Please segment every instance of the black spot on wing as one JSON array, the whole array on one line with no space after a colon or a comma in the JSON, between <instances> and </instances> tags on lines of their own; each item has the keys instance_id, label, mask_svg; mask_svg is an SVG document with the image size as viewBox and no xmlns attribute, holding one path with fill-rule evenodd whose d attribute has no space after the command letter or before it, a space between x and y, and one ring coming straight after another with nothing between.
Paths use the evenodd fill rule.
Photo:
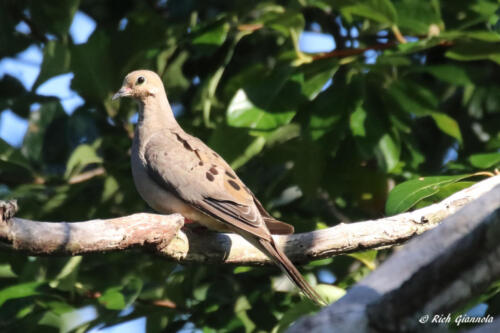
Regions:
<instances>
[{"instance_id":1,"label":"black spot on wing","mask_svg":"<svg viewBox=\"0 0 500 333\"><path fill-rule=\"evenodd\" d=\"M232 180L228 180L228 182L234 189L238 191L238 190L242 189L241 188L236 182Z\"/></svg>"},{"instance_id":2,"label":"black spot on wing","mask_svg":"<svg viewBox=\"0 0 500 333\"><path fill-rule=\"evenodd\" d=\"M214 177L211 173L207 172L206 173L206 178L210 181L214 181L215 178Z\"/></svg>"},{"instance_id":3,"label":"black spot on wing","mask_svg":"<svg viewBox=\"0 0 500 333\"><path fill-rule=\"evenodd\" d=\"M193 149L189 144L187 141L188 140L183 139L180 135L176 133L175 135L176 135L177 140L183 144L183 146L186 150L193 151Z\"/></svg>"},{"instance_id":4,"label":"black spot on wing","mask_svg":"<svg viewBox=\"0 0 500 333\"><path fill-rule=\"evenodd\" d=\"M226 169L225 173L227 176L233 179L236 179L236 176L232 173L227 170Z\"/></svg>"}]
</instances>

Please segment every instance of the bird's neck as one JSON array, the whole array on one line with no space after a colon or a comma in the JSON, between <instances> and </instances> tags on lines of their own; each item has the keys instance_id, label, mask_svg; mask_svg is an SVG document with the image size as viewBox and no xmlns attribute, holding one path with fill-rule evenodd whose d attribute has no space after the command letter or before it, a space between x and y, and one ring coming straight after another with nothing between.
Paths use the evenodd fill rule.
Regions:
<instances>
[{"instance_id":1,"label":"bird's neck","mask_svg":"<svg viewBox=\"0 0 500 333\"><path fill-rule=\"evenodd\" d=\"M155 133L160 130L167 129L176 129L180 127L177 122L174 116L166 95L160 95L147 97L145 100L140 101L139 106L139 117L137 125L137 129L138 139L143 142L147 141L147 136Z\"/></svg>"}]
</instances>

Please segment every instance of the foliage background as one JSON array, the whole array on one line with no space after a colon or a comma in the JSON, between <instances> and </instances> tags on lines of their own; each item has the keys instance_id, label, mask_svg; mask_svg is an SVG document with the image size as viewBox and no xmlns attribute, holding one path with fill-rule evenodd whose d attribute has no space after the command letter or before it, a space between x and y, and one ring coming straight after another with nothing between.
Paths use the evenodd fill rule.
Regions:
<instances>
[{"instance_id":1,"label":"foliage background","mask_svg":"<svg viewBox=\"0 0 500 333\"><path fill-rule=\"evenodd\" d=\"M499 1L487 0L456 1L382 0L182 1L178 0L69 1L2 0L0 11L0 58L14 57L34 44L44 50L41 71L32 88L26 89L18 77L5 74L0 80L0 110L13 112L30 123L19 148L0 139L0 196L20 200L19 216L36 220L71 221L112 217L148 210L134 188L130 173L129 154L136 106L132 101L110 102L127 71L145 67L161 74L179 122L187 131L203 139L237 169L241 177L275 216L294 224L298 232L331 226L339 222L382 217L390 189L397 183L425 175L464 174L497 166L500 160L500 86L498 82L500 57ZM280 292L285 286L275 268L180 266L137 251L72 258L35 258L13 253L0 252L0 326L3 331L81 331L145 317L148 332L198 329L204 332L281 331L297 317L317 309L293 292ZM373 251L352 256L341 256L308 264L302 268L309 279L323 284L321 291L333 300L372 269L387 254ZM73 72L71 87L85 102L71 114L65 112L58 98L39 95L36 89L53 77ZM333 37L336 47L331 53L306 54L300 51L298 41L305 30ZM76 44L68 31L76 11L84 12L98 24L86 43ZM448 184L417 204L426 205L472 183L465 181ZM494 290L467 307L481 303L492 316L498 313L500 299ZM76 319L74 310L90 306L97 316L83 324ZM77 178L97 169L94 177ZM20 21L30 29L20 32Z\"/></svg>"}]
</instances>

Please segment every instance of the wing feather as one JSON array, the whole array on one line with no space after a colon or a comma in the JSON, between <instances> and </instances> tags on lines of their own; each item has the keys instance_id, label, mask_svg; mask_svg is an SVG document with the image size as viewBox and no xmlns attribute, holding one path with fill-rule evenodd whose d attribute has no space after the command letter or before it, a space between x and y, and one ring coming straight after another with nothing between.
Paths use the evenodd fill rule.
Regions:
<instances>
[{"instance_id":1,"label":"wing feather","mask_svg":"<svg viewBox=\"0 0 500 333\"><path fill-rule=\"evenodd\" d=\"M265 239L269 239L270 235L252 194L235 174L228 164L218 155L200 141L184 133L163 131L150 139L144 151L144 156L149 176L157 183L167 190L177 195L180 199L213 218L232 227L236 231L240 230L245 231Z\"/></svg>"}]
</instances>

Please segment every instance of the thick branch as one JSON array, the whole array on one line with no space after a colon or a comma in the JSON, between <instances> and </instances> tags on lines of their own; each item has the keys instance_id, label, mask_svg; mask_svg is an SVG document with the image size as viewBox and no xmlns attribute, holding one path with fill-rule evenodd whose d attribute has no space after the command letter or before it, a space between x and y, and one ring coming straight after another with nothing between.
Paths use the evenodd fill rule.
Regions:
<instances>
[{"instance_id":1,"label":"thick branch","mask_svg":"<svg viewBox=\"0 0 500 333\"><path fill-rule=\"evenodd\" d=\"M369 276L352 288L344 297L315 316L301 320L289 332L327 332L328 328L335 327L337 332L402 332L427 331L432 328L432 318L436 315L448 316L447 314L464 306L467 302L484 293L491 284L500 278L500 195L500 184L486 195L468 205L462 210L444 220L439 227L409 242L402 250L398 251ZM426 315L430 318L425 327L420 323L419 319Z\"/></svg>"},{"instance_id":2,"label":"thick branch","mask_svg":"<svg viewBox=\"0 0 500 333\"><path fill-rule=\"evenodd\" d=\"M184 218L178 214L166 216L162 215L141 213L120 218L104 220L92 220L83 222L67 223L39 222L16 218L0 223L0 244L13 250L24 252L31 255L72 255L119 250L140 246L152 248L160 252L175 236L183 224Z\"/></svg>"},{"instance_id":3,"label":"thick branch","mask_svg":"<svg viewBox=\"0 0 500 333\"><path fill-rule=\"evenodd\" d=\"M33 255L69 255L126 249L133 247L146 247L169 259L181 262L204 262L255 265L270 263L268 258L238 235L179 230L184 222L180 215L159 215L142 213L114 219L69 223L36 222L17 218L6 219L0 222L0 239L5 247ZM366 249L390 247L401 244L413 236L433 228L442 220L473 200L492 189L495 185L500 184L500 175L482 181L453 195L441 202L415 211L381 219L340 225L330 228L307 233L284 236L275 236L276 241L295 262L303 262Z\"/></svg>"}]
</instances>

